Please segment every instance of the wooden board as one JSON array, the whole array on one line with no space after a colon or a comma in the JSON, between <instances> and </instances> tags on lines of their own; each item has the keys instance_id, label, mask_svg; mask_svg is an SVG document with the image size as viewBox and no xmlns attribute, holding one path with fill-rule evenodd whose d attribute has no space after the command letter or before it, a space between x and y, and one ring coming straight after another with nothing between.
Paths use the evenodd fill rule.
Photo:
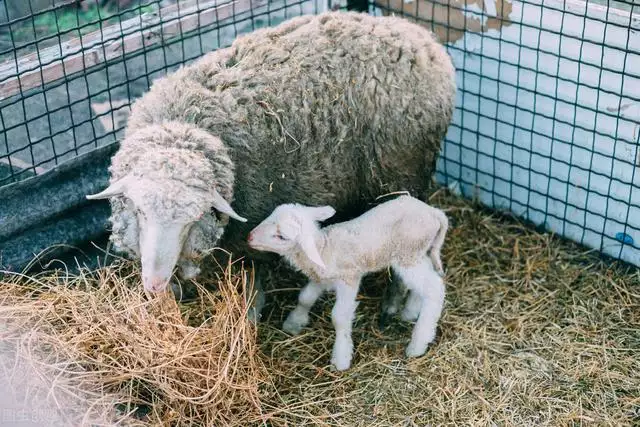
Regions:
<instances>
[{"instance_id":1,"label":"wooden board","mask_svg":"<svg viewBox=\"0 0 640 427\"><path fill-rule=\"evenodd\" d=\"M431 29L442 43L453 43L461 39L466 31L477 32L484 32L490 29L500 30L504 26L511 25L510 17L512 6L508 0L489 0L495 8L492 12L496 16L491 16L482 22L480 14L475 14L464 11L471 9L488 13L483 0L414 0L410 1L402 0L375 0L375 4L383 9L383 15L404 14L406 18L416 17L415 21Z\"/></svg>"},{"instance_id":2,"label":"wooden board","mask_svg":"<svg viewBox=\"0 0 640 427\"><path fill-rule=\"evenodd\" d=\"M0 101L33 88L42 86L70 75L123 56L147 48L152 45L165 42L178 35L212 24L219 24L224 21L267 4L267 0L234 0L222 2L218 0L206 1L183 1L180 6L172 5L162 9L155 13L148 13L85 35L20 58L0 64Z\"/></svg>"}]
</instances>

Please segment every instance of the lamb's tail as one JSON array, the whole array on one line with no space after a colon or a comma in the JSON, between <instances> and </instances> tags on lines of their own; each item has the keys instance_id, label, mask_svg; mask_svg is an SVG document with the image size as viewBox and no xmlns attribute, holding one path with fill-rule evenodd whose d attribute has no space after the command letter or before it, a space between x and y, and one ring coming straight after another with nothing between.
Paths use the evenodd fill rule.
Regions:
<instances>
[{"instance_id":1,"label":"lamb's tail","mask_svg":"<svg viewBox=\"0 0 640 427\"><path fill-rule=\"evenodd\" d=\"M443 246L449 224L448 218L445 213L439 210L436 210L436 217L440 225L439 229L434 239L430 248L429 255L435 269L437 273L442 276L444 275L444 271L440 255L442 246Z\"/></svg>"}]
</instances>

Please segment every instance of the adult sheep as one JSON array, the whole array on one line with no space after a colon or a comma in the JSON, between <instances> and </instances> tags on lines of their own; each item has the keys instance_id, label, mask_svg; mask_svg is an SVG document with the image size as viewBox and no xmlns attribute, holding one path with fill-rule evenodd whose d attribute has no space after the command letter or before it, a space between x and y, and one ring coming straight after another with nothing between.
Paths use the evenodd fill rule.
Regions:
<instances>
[{"instance_id":1,"label":"adult sheep","mask_svg":"<svg viewBox=\"0 0 640 427\"><path fill-rule=\"evenodd\" d=\"M335 222L360 215L377 195L405 189L418 198L426 197L443 139L452 117L456 87L454 67L448 54L428 30L397 17L377 17L351 12L330 12L294 18L274 28L264 28L236 39L229 48L217 50L153 83L151 90L134 103L119 151L112 157L110 187L88 199L110 199L113 247L141 260L143 285L148 291L164 291L176 265L183 280L198 275L197 253L218 245L238 255L248 255L260 275L259 264L274 255L249 250L246 234L280 204L294 202L310 205L330 205L336 208Z\"/></svg>"}]
</instances>

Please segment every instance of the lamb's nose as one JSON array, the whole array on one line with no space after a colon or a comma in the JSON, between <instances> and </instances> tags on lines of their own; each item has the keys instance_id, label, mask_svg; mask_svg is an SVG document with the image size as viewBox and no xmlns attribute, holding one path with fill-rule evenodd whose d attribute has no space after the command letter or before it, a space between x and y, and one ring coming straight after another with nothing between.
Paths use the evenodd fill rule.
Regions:
<instances>
[{"instance_id":1,"label":"lamb's nose","mask_svg":"<svg viewBox=\"0 0 640 427\"><path fill-rule=\"evenodd\" d=\"M252 242L253 238L253 232L251 232L248 235L248 239L246 240L250 243Z\"/></svg>"}]
</instances>

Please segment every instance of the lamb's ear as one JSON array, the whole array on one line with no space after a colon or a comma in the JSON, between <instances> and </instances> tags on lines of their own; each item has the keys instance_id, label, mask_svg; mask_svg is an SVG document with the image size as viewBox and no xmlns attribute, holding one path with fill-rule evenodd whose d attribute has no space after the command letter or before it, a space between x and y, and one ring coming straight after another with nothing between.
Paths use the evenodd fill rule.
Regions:
<instances>
[{"instance_id":1,"label":"lamb's ear","mask_svg":"<svg viewBox=\"0 0 640 427\"><path fill-rule=\"evenodd\" d=\"M298 241L301 248L310 260L322 268L326 268L313 239L312 235L303 231L299 236Z\"/></svg>"},{"instance_id":2,"label":"lamb's ear","mask_svg":"<svg viewBox=\"0 0 640 427\"><path fill-rule=\"evenodd\" d=\"M128 186L130 182L130 176L126 176L112 183L104 190L98 193L92 195L88 195L85 197L89 200L93 200L106 199L122 194L126 191Z\"/></svg>"},{"instance_id":3,"label":"lamb's ear","mask_svg":"<svg viewBox=\"0 0 640 427\"><path fill-rule=\"evenodd\" d=\"M212 207L218 211L227 215L232 218L242 222L247 222L247 219L242 217L236 213L227 201L215 190L213 192L213 200Z\"/></svg>"},{"instance_id":4,"label":"lamb's ear","mask_svg":"<svg viewBox=\"0 0 640 427\"><path fill-rule=\"evenodd\" d=\"M326 220L334 216L336 212L334 208L328 205L324 206L316 207L305 207L308 213L313 220L321 222Z\"/></svg>"}]
</instances>

